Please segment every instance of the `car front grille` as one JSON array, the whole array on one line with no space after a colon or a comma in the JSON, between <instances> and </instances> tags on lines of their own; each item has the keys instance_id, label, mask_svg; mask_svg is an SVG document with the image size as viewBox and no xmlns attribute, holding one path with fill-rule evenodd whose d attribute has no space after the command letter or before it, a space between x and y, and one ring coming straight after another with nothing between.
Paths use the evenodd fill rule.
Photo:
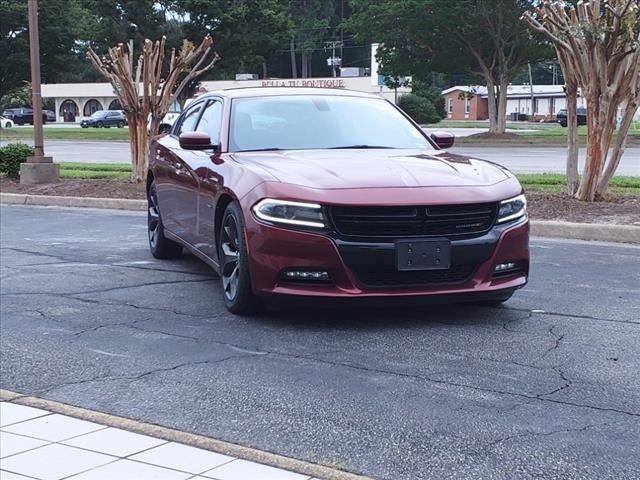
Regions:
<instances>
[{"instance_id":1,"label":"car front grille","mask_svg":"<svg viewBox=\"0 0 640 480\"><path fill-rule=\"evenodd\" d=\"M345 236L399 238L422 236L464 236L468 237L482 234L488 231L493 225L496 215L497 203L441 205L425 206L377 206L355 207L330 207L330 214L335 228L338 233Z\"/></svg>"},{"instance_id":2,"label":"car front grille","mask_svg":"<svg viewBox=\"0 0 640 480\"><path fill-rule=\"evenodd\" d=\"M393 268L360 267L353 270L362 284L368 287L408 287L431 286L459 284L468 280L474 272L476 265L466 264L464 265L455 265L447 270L417 271L399 271Z\"/></svg>"}]
</instances>

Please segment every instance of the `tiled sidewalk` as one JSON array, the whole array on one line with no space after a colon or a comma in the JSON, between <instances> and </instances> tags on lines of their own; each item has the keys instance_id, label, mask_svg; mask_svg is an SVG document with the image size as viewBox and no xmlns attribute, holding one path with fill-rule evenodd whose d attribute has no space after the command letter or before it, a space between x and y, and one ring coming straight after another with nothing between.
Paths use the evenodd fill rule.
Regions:
<instances>
[{"instance_id":1,"label":"tiled sidewalk","mask_svg":"<svg viewBox=\"0 0 640 480\"><path fill-rule=\"evenodd\" d=\"M0 480L23 480L27 479L50 480L72 479L77 480L136 480L140 479L167 480L311 480L307 476L176 443L134 433L34 408L0 401Z\"/></svg>"}]
</instances>

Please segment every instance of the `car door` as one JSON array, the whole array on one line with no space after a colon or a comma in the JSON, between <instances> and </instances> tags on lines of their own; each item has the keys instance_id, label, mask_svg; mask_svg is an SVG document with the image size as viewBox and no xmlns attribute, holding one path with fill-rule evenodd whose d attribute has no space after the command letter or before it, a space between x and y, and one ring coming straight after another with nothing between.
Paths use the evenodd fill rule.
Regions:
<instances>
[{"instance_id":1,"label":"car door","mask_svg":"<svg viewBox=\"0 0 640 480\"><path fill-rule=\"evenodd\" d=\"M215 232L215 204L221 188L223 178L220 171L222 167L219 158L221 132L224 104L222 98L214 97L209 99L199 122L196 130L210 135L212 145L218 145L217 151L205 150L192 157L193 163L192 167L196 173L199 184L198 199L198 213L197 246L199 250L213 260L217 259Z\"/></svg>"},{"instance_id":2,"label":"car door","mask_svg":"<svg viewBox=\"0 0 640 480\"><path fill-rule=\"evenodd\" d=\"M186 132L195 131L205 103L201 101L190 106L180 118L171 135L167 135L158 142L159 147L156 153L156 185L162 218L165 228L192 245L196 237L198 193L198 183L195 172L190 166L193 162L192 158L197 152L181 149L179 142L179 136Z\"/></svg>"}]
</instances>

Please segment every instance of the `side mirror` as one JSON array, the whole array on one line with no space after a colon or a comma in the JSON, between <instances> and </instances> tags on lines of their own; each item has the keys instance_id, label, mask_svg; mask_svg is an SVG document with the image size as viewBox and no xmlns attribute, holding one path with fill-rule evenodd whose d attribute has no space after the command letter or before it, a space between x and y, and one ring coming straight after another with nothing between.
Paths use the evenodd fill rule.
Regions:
<instances>
[{"instance_id":1,"label":"side mirror","mask_svg":"<svg viewBox=\"0 0 640 480\"><path fill-rule=\"evenodd\" d=\"M187 150L203 150L214 149L217 147L211 143L211 139L209 134L202 132L193 131L191 132L186 132L181 134L179 138L179 143L181 148Z\"/></svg>"},{"instance_id":2,"label":"side mirror","mask_svg":"<svg viewBox=\"0 0 640 480\"><path fill-rule=\"evenodd\" d=\"M455 141L455 137L452 133L444 132L438 131L440 132L434 132L430 134L431 139L442 149L446 149L452 147Z\"/></svg>"}]
</instances>

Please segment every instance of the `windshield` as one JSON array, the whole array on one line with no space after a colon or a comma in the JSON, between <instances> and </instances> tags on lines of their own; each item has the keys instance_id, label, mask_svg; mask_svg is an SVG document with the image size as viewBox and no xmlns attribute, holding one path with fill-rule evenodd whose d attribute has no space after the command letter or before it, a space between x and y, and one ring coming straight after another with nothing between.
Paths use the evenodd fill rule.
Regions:
<instances>
[{"instance_id":1,"label":"windshield","mask_svg":"<svg viewBox=\"0 0 640 480\"><path fill-rule=\"evenodd\" d=\"M278 149L384 148L407 149L435 149L421 132L415 127L394 107L383 99L339 96L313 95L282 96L238 98L233 100L231 112L230 151L248 151Z\"/></svg>"}]
</instances>

